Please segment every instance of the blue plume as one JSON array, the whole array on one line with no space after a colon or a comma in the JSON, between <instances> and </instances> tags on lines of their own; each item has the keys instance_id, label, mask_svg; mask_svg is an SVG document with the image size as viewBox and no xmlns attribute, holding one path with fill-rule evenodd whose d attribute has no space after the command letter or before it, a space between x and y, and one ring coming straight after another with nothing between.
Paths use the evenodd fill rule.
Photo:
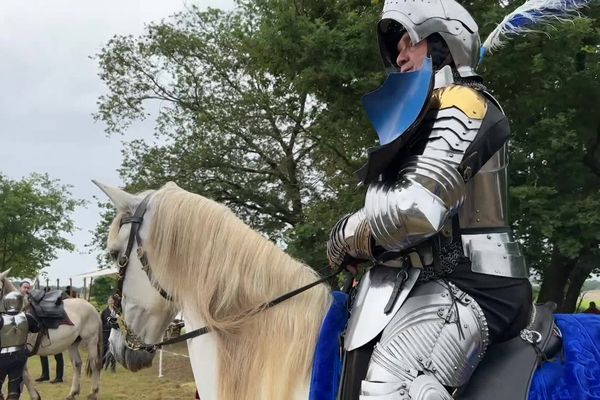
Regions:
<instances>
[{"instance_id":1,"label":"blue plume","mask_svg":"<svg viewBox=\"0 0 600 400\"><path fill-rule=\"evenodd\" d=\"M579 9L587 6L594 0L529 0L506 16L502 22L494 29L482 45L481 54L481 61L488 54L502 47L509 36L519 36L534 31L534 26L547 25L551 25L574 19L580 16Z\"/></svg>"}]
</instances>

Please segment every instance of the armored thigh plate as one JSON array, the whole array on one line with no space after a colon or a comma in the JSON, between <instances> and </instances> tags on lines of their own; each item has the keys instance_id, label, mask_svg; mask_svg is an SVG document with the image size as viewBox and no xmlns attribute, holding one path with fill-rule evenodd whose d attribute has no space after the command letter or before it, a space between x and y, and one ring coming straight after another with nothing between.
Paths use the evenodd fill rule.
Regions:
<instances>
[{"instance_id":1,"label":"armored thigh plate","mask_svg":"<svg viewBox=\"0 0 600 400\"><path fill-rule=\"evenodd\" d=\"M415 288L382 333L381 339L374 349L366 378L361 387L361 400L408 399L445 399L448 395L444 387L460 387L466 383L485 353L488 343L488 329L483 312L477 303L469 296L451 284L440 281L431 281ZM434 379L418 379L425 375ZM424 393L414 398L411 394Z\"/></svg>"}]
</instances>

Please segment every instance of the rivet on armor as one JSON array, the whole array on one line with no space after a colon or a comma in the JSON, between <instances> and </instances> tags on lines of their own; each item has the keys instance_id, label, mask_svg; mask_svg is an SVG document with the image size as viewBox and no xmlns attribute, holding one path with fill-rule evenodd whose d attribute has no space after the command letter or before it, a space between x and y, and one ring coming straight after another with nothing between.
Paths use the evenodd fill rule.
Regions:
<instances>
[{"instance_id":1,"label":"rivet on armor","mask_svg":"<svg viewBox=\"0 0 600 400\"><path fill-rule=\"evenodd\" d=\"M487 239L491 240L492 238L492 236L488 234L487 237Z\"/></svg>"},{"instance_id":2,"label":"rivet on armor","mask_svg":"<svg viewBox=\"0 0 600 400\"><path fill-rule=\"evenodd\" d=\"M401 395L405 395L405 391L404 390L400 390L399 393Z\"/></svg>"}]
</instances>

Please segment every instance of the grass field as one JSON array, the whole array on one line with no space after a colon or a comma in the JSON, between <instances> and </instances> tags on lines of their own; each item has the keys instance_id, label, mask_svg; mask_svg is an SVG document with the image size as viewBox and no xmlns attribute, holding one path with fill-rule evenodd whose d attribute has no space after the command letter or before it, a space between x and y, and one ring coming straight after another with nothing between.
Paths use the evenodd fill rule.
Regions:
<instances>
[{"instance_id":1,"label":"grass field","mask_svg":"<svg viewBox=\"0 0 600 400\"><path fill-rule=\"evenodd\" d=\"M591 291L584 292L580 295L580 299L577 300L581 302L580 303L579 306L576 312L580 312L585 310L589 307L589 303L592 301L596 302L597 307L600 307L600 291L598 290L593 290Z\"/></svg>"},{"instance_id":2,"label":"grass field","mask_svg":"<svg viewBox=\"0 0 600 400\"><path fill-rule=\"evenodd\" d=\"M135 373L129 372L118 364L116 374L104 370L101 375L99 399L104 400L185 400L194 398L195 388L191 367L188 358L171 354L166 351L181 354L187 354L187 348L185 344L179 344L167 348L163 355L163 377L158 379L158 353L155 358L152 367ZM72 369L68 353L64 352L65 364L65 382L61 384L51 384L47 382L40 383L36 385L44 400L56 400L63 399L68 395L72 377ZM28 367L31 374L34 379L41 375L41 367L39 357L35 356L29 359ZM91 387L91 379L83 374L82 381L80 399L86 399ZM50 356L51 379L54 379L55 367L55 360ZM30 400L30 396L25 389L21 399ZM83 355L85 364L87 355Z\"/></svg>"}]
</instances>

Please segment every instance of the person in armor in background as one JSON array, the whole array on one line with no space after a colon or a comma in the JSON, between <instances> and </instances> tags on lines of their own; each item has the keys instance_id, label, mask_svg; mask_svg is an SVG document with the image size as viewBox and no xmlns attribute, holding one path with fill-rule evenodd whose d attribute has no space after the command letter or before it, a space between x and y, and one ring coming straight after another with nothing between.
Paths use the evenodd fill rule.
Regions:
<instances>
[{"instance_id":1,"label":"person in armor in background","mask_svg":"<svg viewBox=\"0 0 600 400\"><path fill-rule=\"evenodd\" d=\"M39 328L38 324L34 317L21 311L23 304L23 295L16 291L7 294L2 300L6 312L1 314L0 325L0 382L4 382L6 376L9 376L8 389L8 395L7 400L15 400L20 398L22 377L24 368L30 351L26 347L28 332L38 332ZM4 398L0 391L0 400Z\"/></svg>"},{"instance_id":2,"label":"person in armor in background","mask_svg":"<svg viewBox=\"0 0 600 400\"><path fill-rule=\"evenodd\" d=\"M358 288L344 340L346 355L341 398L366 400L417 399L452 399L450 392L466 384L489 345L513 338L527 325L532 305L532 293L527 266L517 244L512 238L507 215L507 141L510 133L508 121L497 101L491 96L475 71L479 59L480 41L477 24L466 10L453 0L411 1L387 0L377 28L381 53L387 71L391 73L383 88L395 79L402 80L403 90L377 92L399 97L380 100L370 109L371 94L364 97L365 108L379 136L381 146L369 151L368 163L357 174L367 190L364 208L342 218L332 230L327 248L331 266L353 266L362 261L372 261L376 265L365 273ZM391 120L394 128L404 123L402 131L386 130Z\"/></svg>"}]
</instances>

